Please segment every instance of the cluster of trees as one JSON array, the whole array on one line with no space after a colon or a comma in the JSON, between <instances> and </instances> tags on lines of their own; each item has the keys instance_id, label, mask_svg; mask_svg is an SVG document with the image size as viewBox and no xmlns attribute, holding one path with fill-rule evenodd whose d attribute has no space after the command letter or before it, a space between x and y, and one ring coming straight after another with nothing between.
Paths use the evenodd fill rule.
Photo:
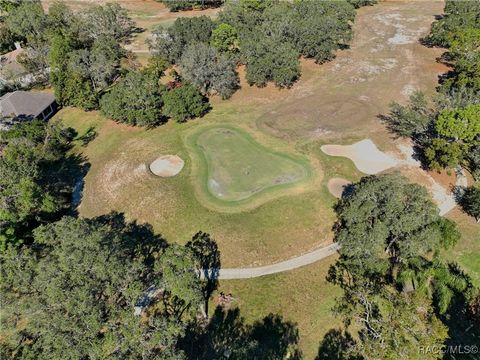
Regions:
<instances>
[{"instance_id":1,"label":"cluster of trees","mask_svg":"<svg viewBox=\"0 0 480 360\"><path fill-rule=\"evenodd\" d=\"M453 68L441 80L436 96L431 103L422 93L416 93L411 96L409 105L404 106L396 103L392 104L390 114L383 117L390 129L398 135L412 138L426 167L437 170L444 169L453 169L461 166L467 168L477 181L480 180L480 19L478 15L480 11L480 3L476 1L447 1L445 7L445 15L433 24L430 35L424 41L432 46L447 47L448 51L442 56L442 60ZM468 190L463 201L464 209L478 220L480 216L478 199L480 198L480 191L478 183Z\"/></svg>"},{"instance_id":2,"label":"cluster of trees","mask_svg":"<svg viewBox=\"0 0 480 360\"><path fill-rule=\"evenodd\" d=\"M169 64L163 59L154 56L147 69L139 70L122 66L122 61L127 53L121 45L127 42L136 29L126 10L113 3L92 6L74 13L63 3L53 3L46 14L39 0L23 2L7 2L1 6L5 14L0 27L0 47L8 50L15 40L22 42L27 50L21 61L31 70L49 69L51 85L54 87L57 103L79 107L85 110L101 109L104 114L115 120L134 125L153 126L169 118L182 122L190 118L201 116L209 109L208 101L188 79L178 81L174 91L160 84L160 78ZM218 76L222 75L222 67L218 71Z\"/></svg>"},{"instance_id":3,"label":"cluster of trees","mask_svg":"<svg viewBox=\"0 0 480 360\"><path fill-rule=\"evenodd\" d=\"M202 16L190 18L178 18L172 26L168 28L158 27L153 33L153 39L150 43L151 48L157 56L163 57L173 64L178 64L181 69L182 77L196 86L206 95L217 94L225 98L230 97L239 85L239 79L236 70L236 59L222 52L210 44L212 34L215 30L215 24L209 17ZM220 35L216 35L217 43L221 40ZM225 40L221 45L229 41Z\"/></svg>"},{"instance_id":4,"label":"cluster of trees","mask_svg":"<svg viewBox=\"0 0 480 360\"><path fill-rule=\"evenodd\" d=\"M166 86L159 83L159 78L167 66L161 59L153 58L147 68L128 72L103 96L100 102L100 109L102 114L112 119L132 125L152 127L171 118L180 123L194 117L202 117L209 109L208 99L193 85L187 81L177 79Z\"/></svg>"},{"instance_id":5,"label":"cluster of trees","mask_svg":"<svg viewBox=\"0 0 480 360\"><path fill-rule=\"evenodd\" d=\"M438 215L438 210L422 186L410 183L398 174L387 174L378 176L367 176L353 186L351 193L336 204L337 221L334 227L335 239L341 246L339 259L329 270L327 280L343 289L343 294L335 307L335 312L341 316L347 329L352 325L358 332L357 341L347 332L333 330L324 338L319 351L319 360L335 349L342 354L339 358L350 359L377 358L379 353L384 358L418 358L419 348L440 348L448 341L452 341L457 345L477 345L480 335L477 330L469 331L479 320L478 313L480 296L468 277L456 264L443 261L440 256L440 251L451 247L457 242L460 236L455 223ZM457 329L452 316L463 325ZM427 354L421 356L436 358L437 354Z\"/></svg>"},{"instance_id":6,"label":"cluster of trees","mask_svg":"<svg viewBox=\"0 0 480 360\"><path fill-rule=\"evenodd\" d=\"M154 32L154 37L150 44L152 50L172 63L178 64L184 77L199 87L204 94L216 93L225 98L230 96L238 87L238 76L235 70L237 64L245 64L247 82L252 85L265 86L267 82L273 81L279 87L290 87L300 75L299 56L313 58L318 64L333 59L335 50L346 46L351 37L351 23L356 15L353 8L374 3L374 1L309 1L305 0L292 2L249 0L227 2L216 21L204 16L193 18L178 18L171 28L158 27Z\"/></svg>"},{"instance_id":7,"label":"cluster of trees","mask_svg":"<svg viewBox=\"0 0 480 360\"><path fill-rule=\"evenodd\" d=\"M118 70L120 58L122 54L119 42L125 40L130 34L133 29L133 23L128 17L125 10L117 4L108 4L104 6L94 6L74 14L65 4L59 2L51 5L47 15L39 0L20 2L12 2L7 6L3 8L6 14L2 20L3 32L12 34L16 40L22 42L26 50L19 60L31 71L45 70L50 67L52 76L51 80L55 87L60 102L70 104L78 104L86 108L92 107L96 97L96 93L113 81ZM8 37L3 39L1 43L12 41ZM79 88L78 95L72 89Z\"/></svg>"}]
</instances>

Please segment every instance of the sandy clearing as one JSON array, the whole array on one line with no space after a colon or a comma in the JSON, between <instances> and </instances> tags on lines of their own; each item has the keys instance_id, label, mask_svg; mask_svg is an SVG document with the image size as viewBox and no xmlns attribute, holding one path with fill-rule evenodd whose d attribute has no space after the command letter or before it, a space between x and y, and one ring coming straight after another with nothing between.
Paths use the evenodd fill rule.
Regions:
<instances>
[{"instance_id":1,"label":"sandy clearing","mask_svg":"<svg viewBox=\"0 0 480 360\"><path fill-rule=\"evenodd\" d=\"M328 180L327 187L330 193L337 198L341 198L346 187L352 183L346 179L340 178L335 177Z\"/></svg>"},{"instance_id":2,"label":"sandy clearing","mask_svg":"<svg viewBox=\"0 0 480 360\"><path fill-rule=\"evenodd\" d=\"M163 177L171 177L177 175L182 169L184 165L184 161L179 157L175 155L165 155L158 158L150 164L150 169L152 173L158 176Z\"/></svg>"},{"instance_id":3,"label":"sandy clearing","mask_svg":"<svg viewBox=\"0 0 480 360\"><path fill-rule=\"evenodd\" d=\"M341 156L346 157L352 160L357 168L362 172L368 174L375 174L396 166L400 163L398 160L380 151L370 139L365 139L351 145L325 145L320 148L326 154L332 156Z\"/></svg>"}]
</instances>

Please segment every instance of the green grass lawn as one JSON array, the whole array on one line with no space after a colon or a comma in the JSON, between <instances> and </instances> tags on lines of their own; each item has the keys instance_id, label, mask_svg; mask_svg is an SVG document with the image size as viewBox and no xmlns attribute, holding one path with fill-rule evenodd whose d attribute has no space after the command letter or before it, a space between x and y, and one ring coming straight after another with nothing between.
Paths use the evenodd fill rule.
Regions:
<instances>
[{"instance_id":1,"label":"green grass lawn","mask_svg":"<svg viewBox=\"0 0 480 360\"><path fill-rule=\"evenodd\" d=\"M206 127L202 127L186 138L186 143L195 165L193 179L196 179L198 190L202 192L199 197L213 203L213 208L222 211L241 211L253 204L257 206L262 203L256 200L265 195L270 195L269 200L274 196L287 193L293 187L297 185L304 185L311 177L312 173L307 159L302 157L275 151L258 143L246 132L238 128L224 124Z\"/></svg>"},{"instance_id":2,"label":"green grass lawn","mask_svg":"<svg viewBox=\"0 0 480 360\"><path fill-rule=\"evenodd\" d=\"M62 118L65 125L74 127L80 136L93 126L98 136L86 146L77 140L75 151L80 152L91 166L85 178L80 214L87 217L102 215L113 210L125 213L128 219L149 223L170 242L186 243L198 230L208 231L218 243L222 254L222 261L225 267L244 266L257 266L287 259L328 243L331 238L331 227L334 217L332 206L335 200L322 185L323 177L316 155L309 158L316 174L310 190L292 188L289 193L272 199L253 209L239 213L214 212L199 201L193 186L199 180L192 168L194 164L184 143L184 134L202 126L206 119L201 119L185 124L169 123L154 129L142 129L115 123L104 118L97 112L86 112L72 108L64 108L54 118ZM176 176L169 178L159 178L149 173L148 164L165 153L179 156L186 162L183 170ZM283 153L293 154L304 153L275 140L255 133L255 141ZM214 110L209 116L211 126L225 118L224 114L230 112L225 102L218 113ZM267 199L268 193L262 199ZM241 128L248 129L248 125Z\"/></svg>"}]
</instances>

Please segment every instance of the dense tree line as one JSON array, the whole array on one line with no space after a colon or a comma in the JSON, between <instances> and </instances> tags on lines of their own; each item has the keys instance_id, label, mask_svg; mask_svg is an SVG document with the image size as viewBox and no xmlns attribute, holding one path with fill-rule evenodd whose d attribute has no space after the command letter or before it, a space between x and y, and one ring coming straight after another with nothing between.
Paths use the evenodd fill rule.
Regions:
<instances>
[{"instance_id":1,"label":"dense tree line","mask_svg":"<svg viewBox=\"0 0 480 360\"><path fill-rule=\"evenodd\" d=\"M171 28L158 27L149 45L155 53L168 59L171 63L178 64L184 77L199 87L205 94L216 93L225 98L230 96L238 87L238 77L235 68L238 63L245 64L247 82L252 85L263 86L272 81L279 87L290 87L300 76L299 56L315 59L318 64L334 58L336 50L346 46L351 38L351 24L355 15L354 7L372 4L375 1L297 1L293 2L248 0L241 0L226 3L217 20L213 21L205 16L194 18L178 18ZM222 79L218 79L218 74L226 74Z\"/></svg>"},{"instance_id":2,"label":"dense tree line","mask_svg":"<svg viewBox=\"0 0 480 360\"><path fill-rule=\"evenodd\" d=\"M217 7L221 6L226 0L155 0L163 3L168 7L170 11L174 12L188 10L199 9L203 9Z\"/></svg>"},{"instance_id":3,"label":"dense tree line","mask_svg":"<svg viewBox=\"0 0 480 360\"><path fill-rule=\"evenodd\" d=\"M467 168L476 180L480 180L480 16L480 1L454 1L448 0L445 6L445 16L433 23L430 35L423 41L430 46L446 47L448 51L442 55L441 60L452 68L442 77L435 97L432 102L420 93L412 94L409 105L392 104L390 114L384 118L389 128L398 135L412 138L422 159L427 167L435 170L446 169L454 169L460 166ZM478 219L478 194L478 183L467 191L462 203L466 211Z\"/></svg>"},{"instance_id":4,"label":"dense tree line","mask_svg":"<svg viewBox=\"0 0 480 360\"><path fill-rule=\"evenodd\" d=\"M120 66L120 60L124 52L119 44L129 38L134 28L132 20L128 16L125 9L121 8L118 4L107 4L103 6L93 6L75 13L64 3L53 3L46 14L40 1L34 0L24 2L12 3L2 21L2 27L24 44L25 50L20 57L20 61L30 71L50 69L50 80L55 90L55 94L58 102L65 105L72 105L87 109L92 109L96 107L103 90L111 84L119 74Z\"/></svg>"},{"instance_id":5,"label":"dense tree line","mask_svg":"<svg viewBox=\"0 0 480 360\"><path fill-rule=\"evenodd\" d=\"M335 306L335 312L342 317L347 330L351 327L359 333L355 338L345 331L331 330L321 343L318 359L331 358L354 359L375 358L380 354L385 358L415 358L419 357L436 359L438 354L428 353L420 354L420 348L440 348L451 340L457 345L476 345L480 339L480 334L464 330L477 321L470 315L478 310L478 290L474 288L468 276L454 263L447 263L441 259L440 252L451 247L458 241L460 236L455 223L438 215L438 210L422 186L410 183L398 174L387 174L378 176L369 176L354 184L351 192L339 201L336 207L337 221L334 227L335 239L341 246L339 259L329 270L327 280L343 289L343 294ZM457 328L452 319L452 314L463 323Z\"/></svg>"}]
</instances>

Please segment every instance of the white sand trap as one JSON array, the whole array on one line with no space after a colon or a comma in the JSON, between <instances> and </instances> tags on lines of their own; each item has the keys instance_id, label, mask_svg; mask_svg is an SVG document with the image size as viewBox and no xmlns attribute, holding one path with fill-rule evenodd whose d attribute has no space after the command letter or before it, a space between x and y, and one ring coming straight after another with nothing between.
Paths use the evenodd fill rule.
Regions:
<instances>
[{"instance_id":1,"label":"white sand trap","mask_svg":"<svg viewBox=\"0 0 480 360\"><path fill-rule=\"evenodd\" d=\"M352 160L359 171L368 174L376 174L399 164L400 161L380 151L370 139L365 139L351 145L325 145L320 148L326 154L332 156L341 156L346 157Z\"/></svg>"},{"instance_id":2,"label":"white sand trap","mask_svg":"<svg viewBox=\"0 0 480 360\"><path fill-rule=\"evenodd\" d=\"M327 187L330 193L337 198L341 198L346 187L351 184L351 182L345 179L341 178L330 178L327 184Z\"/></svg>"},{"instance_id":3,"label":"white sand trap","mask_svg":"<svg viewBox=\"0 0 480 360\"><path fill-rule=\"evenodd\" d=\"M184 161L179 157L175 155L165 155L158 158L150 164L150 169L152 173L158 176L165 177L171 177L177 175L182 169L184 165Z\"/></svg>"}]
</instances>

